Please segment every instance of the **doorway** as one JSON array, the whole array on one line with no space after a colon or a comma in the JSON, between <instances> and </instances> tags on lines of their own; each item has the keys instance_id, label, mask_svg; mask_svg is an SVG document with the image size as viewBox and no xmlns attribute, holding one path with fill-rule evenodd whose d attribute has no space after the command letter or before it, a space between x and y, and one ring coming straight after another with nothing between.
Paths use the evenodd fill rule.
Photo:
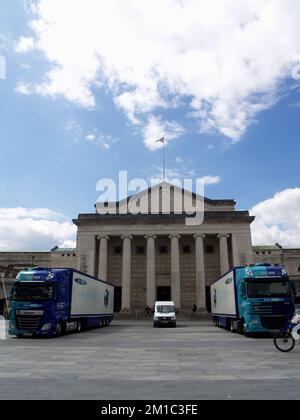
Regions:
<instances>
[{"instance_id":1,"label":"doorway","mask_svg":"<svg viewBox=\"0 0 300 420\"><path fill-rule=\"evenodd\" d=\"M122 305L122 287L115 287L114 290L114 312L117 313L121 311Z\"/></svg>"},{"instance_id":2,"label":"doorway","mask_svg":"<svg viewBox=\"0 0 300 420\"><path fill-rule=\"evenodd\" d=\"M161 287L157 287L157 301L171 301L171 287L169 286L165 286Z\"/></svg>"}]
</instances>

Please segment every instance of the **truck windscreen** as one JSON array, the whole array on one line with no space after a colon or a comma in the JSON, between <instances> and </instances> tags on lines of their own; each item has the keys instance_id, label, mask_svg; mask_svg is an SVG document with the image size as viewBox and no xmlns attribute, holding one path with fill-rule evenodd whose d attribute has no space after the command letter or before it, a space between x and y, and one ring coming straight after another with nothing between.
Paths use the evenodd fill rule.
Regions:
<instances>
[{"instance_id":1,"label":"truck windscreen","mask_svg":"<svg viewBox=\"0 0 300 420\"><path fill-rule=\"evenodd\" d=\"M54 295L54 290L53 286L43 285L18 285L13 288L12 301L47 301L52 299Z\"/></svg>"},{"instance_id":2,"label":"truck windscreen","mask_svg":"<svg viewBox=\"0 0 300 420\"><path fill-rule=\"evenodd\" d=\"M279 280L268 279L264 280L260 280L248 281L246 282L247 286L247 294L248 298L280 297L287 297L291 296L291 291L290 284L288 280Z\"/></svg>"}]
</instances>

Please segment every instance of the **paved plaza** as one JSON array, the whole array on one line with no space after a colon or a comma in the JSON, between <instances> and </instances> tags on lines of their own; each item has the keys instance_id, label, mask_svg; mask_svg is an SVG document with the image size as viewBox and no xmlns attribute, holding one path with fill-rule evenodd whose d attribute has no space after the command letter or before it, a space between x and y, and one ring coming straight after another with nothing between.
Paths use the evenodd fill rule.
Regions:
<instances>
[{"instance_id":1,"label":"paved plaza","mask_svg":"<svg viewBox=\"0 0 300 420\"><path fill-rule=\"evenodd\" d=\"M151 321L116 321L108 328L69 335L56 339L18 339L12 338L0 341L1 358L0 363L0 399L147 399L186 399L190 400L213 399L300 399L300 346L288 354L282 354L276 350L270 338L246 338L214 327L208 322L180 321L177 329L153 329Z\"/></svg>"}]
</instances>

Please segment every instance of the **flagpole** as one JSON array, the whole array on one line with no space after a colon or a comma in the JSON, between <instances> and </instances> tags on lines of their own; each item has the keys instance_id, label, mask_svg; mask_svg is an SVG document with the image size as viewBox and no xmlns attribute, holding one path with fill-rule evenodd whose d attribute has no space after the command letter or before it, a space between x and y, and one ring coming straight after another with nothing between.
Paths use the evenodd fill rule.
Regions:
<instances>
[{"instance_id":1,"label":"flagpole","mask_svg":"<svg viewBox=\"0 0 300 420\"><path fill-rule=\"evenodd\" d=\"M163 171L162 169L163 175L163 181L167 180L166 179L166 168L165 151L165 137L162 137L162 138L156 141L156 143L163 143Z\"/></svg>"},{"instance_id":2,"label":"flagpole","mask_svg":"<svg viewBox=\"0 0 300 420\"><path fill-rule=\"evenodd\" d=\"M163 181L167 180L166 179L166 170L165 163L166 165L165 158L165 140L163 140Z\"/></svg>"}]
</instances>

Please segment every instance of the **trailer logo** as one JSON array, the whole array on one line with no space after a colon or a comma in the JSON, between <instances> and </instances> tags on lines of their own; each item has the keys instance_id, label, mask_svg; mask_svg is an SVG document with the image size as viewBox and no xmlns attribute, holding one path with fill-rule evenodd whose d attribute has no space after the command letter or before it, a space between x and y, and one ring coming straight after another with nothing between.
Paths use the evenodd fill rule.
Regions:
<instances>
[{"instance_id":1,"label":"trailer logo","mask_svg":"<svg viewBox=\"0 0 300 420\"><path fill-rule=\"evenodd\" d=\"M104 304L105 308L107 308L109 303L109 292L106 288L106 292L104 298Z\"/></svg>"},{"instance_id":2,"label":"trailer logo","mask_svg":"<svg viewBox=\"0 0 300 420\"><path fill-rule=\"evenodd\" d=\"M87 285L87 282L85 280L78 278L76 278L75 281L77 283L80 285Z\"/></svg>"}]
</instances>

